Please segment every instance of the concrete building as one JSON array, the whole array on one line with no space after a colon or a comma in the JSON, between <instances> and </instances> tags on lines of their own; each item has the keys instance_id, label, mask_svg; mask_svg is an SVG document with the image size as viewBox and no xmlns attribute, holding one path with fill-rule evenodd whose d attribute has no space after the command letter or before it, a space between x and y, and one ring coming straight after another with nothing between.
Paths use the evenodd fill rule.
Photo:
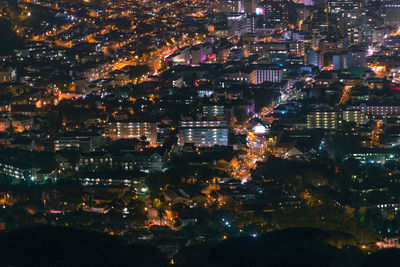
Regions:
<instances>
[{"instance_id":1,"label":"concrete building","mask_svg":"<svg viewBox=\"0 0 400 267\"><path fill-rule=\"evenodd\" d=\"M347 54L337 54L332 56L333 68L333 70L337 70L346 69L348 68L348 65Z\"/></svg>"},{"instance_id":2,"label":"concrete building","mask_svg":"<svg viewBox=\"0 0 400 267\"><path fill-rule=\"evenodd\" d=\"M349 10L356 9L360 8L361 4L361 1L359 0L329 0L327 1L328 7L328 12L334 14L339 14L343 12L345 10Z\"/></svg>"},{"instance_id":3,"label":"concrete building","mask_svg":"<svg viewBox=\"0 0 400 267\"><path fill-rule=\"evenodd\" d=\"M228 129L226 121L181 121L179 128L179 145L182 146L186 143L193 143L197 146L215 146L213 145L228 146Z\"/></svg>"},{"instance_id":4,"label":"concrete building","mask_svg":"<svg viewBox=\"0 0 400 267\"><path fill-rule=\"evenodd\" d=\"M124 153L117 153L119 154L105 152L101 152L81 153L79 161L79 169L99 170L103 169L110 170L119 170L130 171L139 170L145 172L149 172L162 171L164 167L164 158L161 152L157 149L147 149L142 151L132 151Z\"/></svg>"},{"instance_id":5,"label":"concrete building","mask_svg":"<svg viewBox=\"0 0 400 267\"><path fill-rule=\"evenodd\" d=\"M347 54L348 64L348 68L357 67L365 67L366 65L366 51L360 51L362 50L357 51L356 50L352 51L349 51Z\"/></svg>"},{"instance_id":6,"label":"concrete building","mask_svg":"<svg viewBox=\"0 0 400 267\"><path fill-rule=\"evenodd\" d=\"M134 139L132 138L140 139L144 136L147 138L146 141L153 145L157 144L157 126L156 122L127 120L120 121L109 122L105 128L105 136L110 138L114 140L119 139Z\"/></svg>"},{"instance_id":7,"label":"concrete building","mask_svg":"<svg viewBox=\"0 0 400 267\"><path fill-rule=\"evenodd\" d=\"M259 3L256 8L256 14L262 17L263 19L263 28L273 28L278 25L281 24L288 23L289 21L289 16L287 7L287 3L284 1L264 1L260 3Z\"/></svg>"},{"instance_id":8,"label":"concrete building","mask_svg":"<svg viewBox=\"0 0 400 267\"><path fill-rule=\"evenodd\" d=\"M252 84L260 84L267 81L270 82L280 83L282 81L283 77L283 70L279 68L270 67L262 68L264 67L259 67L257 68L251 72L251 77L250 79Z\"/></svg>"},{"instance_id":9,"label":"concrete building","mask_svg":"<svg viewBox=\"0 0 400 267\"><path fill-rule=\"evenodd\" d=\"M336 111L314 111L307 115L307 128L312 129L318 129L335 130L339 129L342 123L341 116L340 112Z\"/></svg>"},{"instance_id":10,"label":"concrete building","mask_svg":"<svg viewBox=\"0 0 400 267\"><path fill-rule=\"evenodd\" d=\"M36 181L37 177L36 174L39 170L27 164L20 162L13 161L9 160L11 161L0 161L0 173L1 173L10 177L16 180L21 180L30 181L28 182Z\"/></svg>"},{"instance_id":11,"label":"concrete building","mask_svg":"<svg viewBox=\"0 0 400 267\"><path fill-rule=\"evenodd\" d=\"M388 3L384 5L384 16L383 14L384 22L387 26L388 25L398 26L400 23L400 4L395 2L391 2L393 3Z\"/></svg>"},{"instance_id":12,"label":"concrete building","mask_svg":"<svg viewBox=\"0 0 400 267\"><path fill-rule=\"evenodd\" d=\"M324 110L320 111L314 111L307 115L307 128L312 129L317 129L336 130L341 128L344 120L349 123L355 123L357 127L361 125L365 122L366 118L365 112L358 110L345 110L341 111L329 110Z\"/></svg>"},{"instance_id":13,"label":"concrete building","mask_svg":"<svg viewBox=\"0 0 400 267\"><path fill-rule=\"evenodd\" d=\"M323 61L324 58L322 53L319 53L319 52L312 49L308 49L306 52L306 64L309 65L315 66L321 69L324 66Z\"/></svg>"},{"instance_id":14,"label":"concrete building","mask_svg":"<svg viewBox=\"0 0 400 267\"><path fill-rule=\"evenodd\" d=\"M380 104L374 105L368 105L364 103L358 106L349 106L348 110L358 110L366 114L368 118L374 119L375 118L382 118L392 116L400 116L400 106L388 105L378 105Z\"/></svg>"},{"instance_id":15,"label":"concrete building","mask_svg":"<svg viewBox=\"0 0 400 267\"><path fill-rule=\"evenodd\" d=\"M251 32L251 29L250 20L247 19L247 14L245 13L231 13L227 16L228 26L228 30L230 34L235 35L240 35L242 34Z\"/></svg>"},{"instance_id":16,"label":"concrete building","mask_svg":"<svg viewBox=\"0 0 400 267\"><path fill-rule=\"evenodd\" d=\"M202 113L205 118L210 119L220 118L224 118L225 114L225 109L223 105L207 105L202 107Z\"/></svg>"},{"instance_id":17,"label":"concrete building","mask_svg":"<svg viewBox=\"0 0 400 267\"><path fill-rule=\"evenodd\" d=\"M79 139L71 137L61 137L54 140L54 151L58 151L68 149L75 150L79 150L85 152L89 152L94 150L92 143L90 138L83 138Z\"/></svg>"},{"instance_id":18,"label":"concrete building","mask_svg":"<svg viewBox=\"0 0 400 267\"><path fill-rule=\"evenodd\" d=\"M365 112L364 112L357 110L346 110L342 112L342 115L343 121L346 121L350 123L355 123L357 127L358 126L362 125L365 122L366 118Z\"/></svg>"}]
</instances>

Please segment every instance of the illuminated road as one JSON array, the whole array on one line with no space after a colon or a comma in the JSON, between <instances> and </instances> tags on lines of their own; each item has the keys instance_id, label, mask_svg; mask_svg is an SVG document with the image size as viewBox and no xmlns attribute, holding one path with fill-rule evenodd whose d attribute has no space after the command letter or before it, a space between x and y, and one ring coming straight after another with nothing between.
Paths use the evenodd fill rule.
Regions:
<instances>
[{"instance_id":1,"label":"illuminated road","mask_svg":"<svg viewBox=\"0 0 400 267\"><path fill-rule=\"evenodd\" d=\"M255 168L258 161L264 161L268 143L264 135L259 135L250 131L246 130L248 129L241 130L239 125L235 130L238 132L245 132L247 135L247 142L248 148L245 155L240 159L237 165L234 169L232 176L237 179L239 179L244 183L250 179L251 175L251 170ZM258 117L260 118L270 116L274 108L278 107L281 103L280 104L272 103L270 106L263 108L259 114L255 114L254 117Z\"/></svg>"}]
</instances>

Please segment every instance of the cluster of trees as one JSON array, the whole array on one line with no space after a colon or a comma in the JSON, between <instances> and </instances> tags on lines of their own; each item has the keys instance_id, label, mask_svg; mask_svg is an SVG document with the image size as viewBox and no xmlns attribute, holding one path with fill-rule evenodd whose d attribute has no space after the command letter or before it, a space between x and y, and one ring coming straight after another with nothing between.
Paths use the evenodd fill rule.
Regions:
<instances>
[{"instance_id":1,"label":"cluster of trees","mask_svg":"<svg viewBox=\"0 0 400 267\"><path fill-rule=\"evenodd\" d=\"M0 55L6 55L10 53L13 49L17 49L21 47L24 41L20 39L13 30L10 21L3 18L4 19L0 19Z\"/></svg>"}]
</instances>

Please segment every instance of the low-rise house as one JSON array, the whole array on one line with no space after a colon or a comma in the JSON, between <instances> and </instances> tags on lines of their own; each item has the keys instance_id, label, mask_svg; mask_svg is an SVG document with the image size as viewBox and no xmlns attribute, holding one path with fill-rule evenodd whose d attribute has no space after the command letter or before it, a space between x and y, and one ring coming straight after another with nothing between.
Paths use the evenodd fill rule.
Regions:
<instances>
[{"instance_id":1,"label":"low-rise house","mask_svg":"<svg viewBox=\"0 0 400 267\"><path fill-rule=\"evenodd\" d=\"M87 186L102 186L123 187L127 187L131 188L132 187L139 191L144 187L144 175L139 172L133 172L111 171L84 171L86 172L81 172L77 174L79 180L82 185Z\"/></svg>"},{"instance_id":2,"label":"low-rise house","mask_svg":"<svg viewBox=\"0 0 400 267\"><path fill-rule=\"evenodd\" d=\"M101 152L81 153L79 161L79 169L90 169L94 170L109 169L119 169L128 171L137 170L149 173L150 172L163 171L164 167L164 157L162 152L158 149L146 149L141 151L135 151L114 153L106 152Z\"/></svg>"}]
</instances>

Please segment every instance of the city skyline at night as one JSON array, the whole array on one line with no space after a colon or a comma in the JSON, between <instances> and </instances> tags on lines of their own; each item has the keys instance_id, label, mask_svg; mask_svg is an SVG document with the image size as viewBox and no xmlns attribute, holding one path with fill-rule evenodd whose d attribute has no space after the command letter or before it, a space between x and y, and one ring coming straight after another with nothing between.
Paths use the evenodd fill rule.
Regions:
<instances>
[{"instance_id":1,"label":"city skyline at night","mask_svg":"<svg viewBox=\"0 0 400 267\"><path fill-rule=\"evenodd\" d=\"M0 266L260 266L397 266L400 257L400 1L394 0L138 0L0 0L0 242Z\"/></svg>"}]
</instances>

